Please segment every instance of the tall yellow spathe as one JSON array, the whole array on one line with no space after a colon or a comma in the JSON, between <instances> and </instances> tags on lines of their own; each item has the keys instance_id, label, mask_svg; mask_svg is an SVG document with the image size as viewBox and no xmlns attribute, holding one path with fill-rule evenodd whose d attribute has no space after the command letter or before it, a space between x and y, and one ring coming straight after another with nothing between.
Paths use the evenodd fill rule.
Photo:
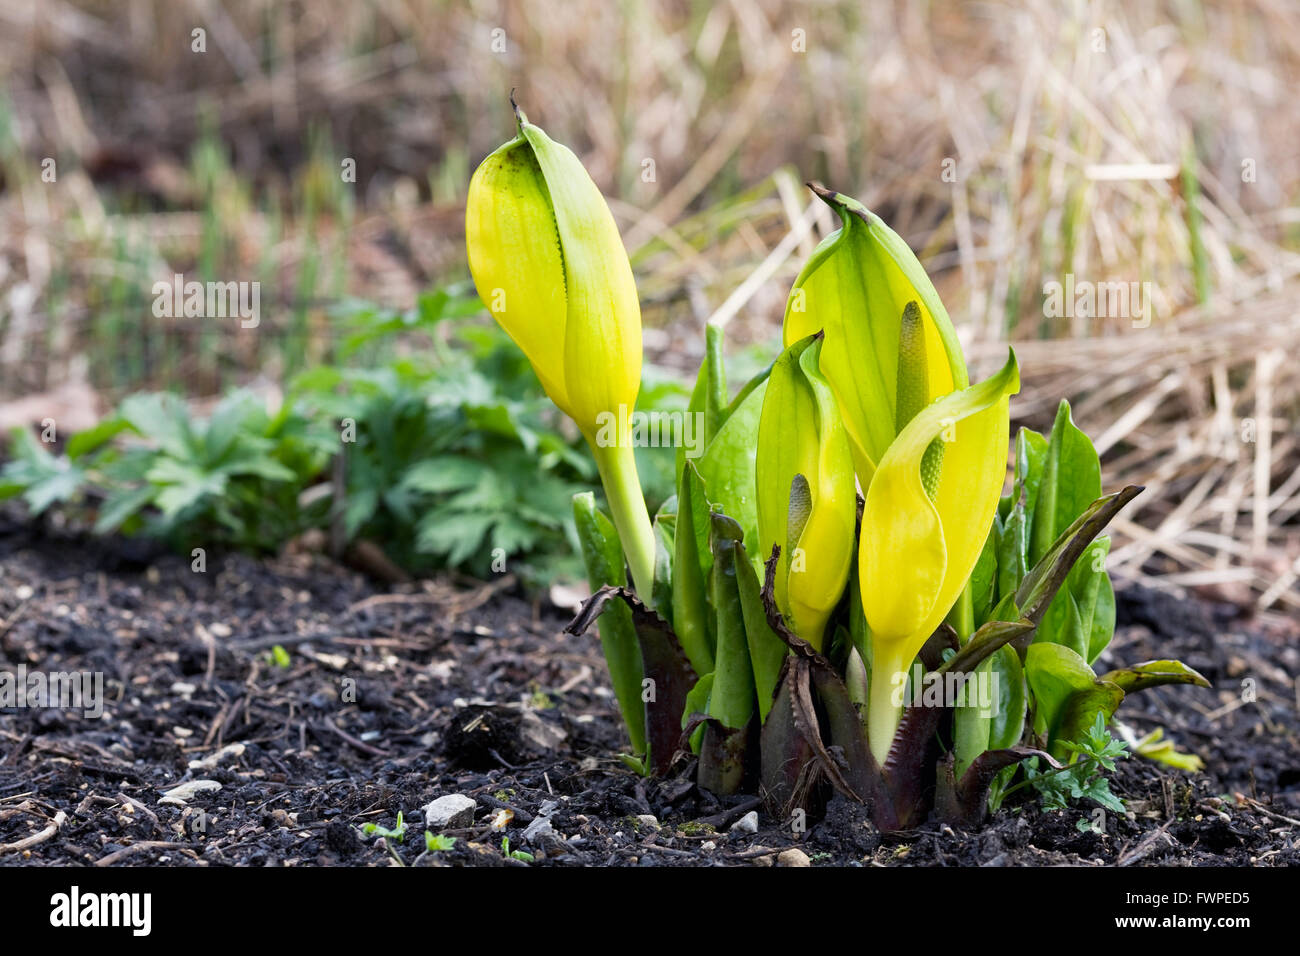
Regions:
<instances>
[{"instance_id":1,"label":"tall yellow spathe","mask_svg":"<svg viewBox=\"0 0 1300 956\"><path fill-rule=\"evenodd\" d=\"M916 303L921 322L930 399L967 386L967 373L955 331L936 290L909 246L880 219L851 197L812 184L814 191L839 215L842 227L823 241L798 275L786 306L783 333L785 347L820 330L825 339L820 366L835 395L852 444L856 471L864 488L895 435L900 333L903 313L908 303Z\"/></svg>"},{"instance_id":2,"label":"tall yellow spathe","mask_svg":"<svg viewBox=\"0 0 1300 956\"><path fill-rule=\"evenodd\" d=\"M885 759L901 714L895 697L914 657L955 604L975 566L991 526L1005 478L1009 425L1009 397L1019 390L1018 366L1012 352L1002 370L984 382L939 398L916 414L884 451L867 489L859 545L859 586L872 646L868 733L870 746L879 762ZM928 492L921 463L935 439L943 442L942 470Z\"/></svg>"},{"instance_id":3,"label":"tall yellow spathe","mask_svg":"<svg viewBox=\"0 0 1300 956\"><path fill-rule=\"evenodd\" d=\"M494 318L525 353L549 397L575 422L593 449L614 519L639 594L649 602L653 575L654 537L637 476L628 425L639 389L642 359L641 318L631 267L613 218L597 187L572 151L555 142L517 110L519 135L490 154L477 169L470 183L466 215L466 239L469 264L478 292Z\"/></svg>"},{"instance_id":4,"label":"tall yellow spathe","mask_svg":"<svg viewBox=\"0 0 1300 956\"><path fill-rule=\"evenodd\" d=\"M811 336L787 348L775 362L768 381L759 424L756 460L756 499L761 558L766 559L775 543L781 550L774 585L775 599L796 634L820 651L827 621L844 591L851 563L856 517L856 492L850 443L831 391L818 368L824 342Z\"/></svg>"}]
</instances>

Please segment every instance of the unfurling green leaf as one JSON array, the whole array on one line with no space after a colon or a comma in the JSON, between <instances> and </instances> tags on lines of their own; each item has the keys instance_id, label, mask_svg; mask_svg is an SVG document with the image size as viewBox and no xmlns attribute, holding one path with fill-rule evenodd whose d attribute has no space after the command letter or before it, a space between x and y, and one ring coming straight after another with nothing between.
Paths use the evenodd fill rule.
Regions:
<instances>
[{"instance_id":1,"label":"unfurling green leaf","mask_svg":"<svg viewBox=\"0 0 1300 956\"><path fill-rule=\"evenodd\" d=\"M634 755L646 755L645 713L641 698L643 676L641 654L630 607L617 601L597 621L603 651L620 709L627 727ZM589 584L593 591L605 586L626 587L626 573L622 551L614 525L596 507L593 493L585 492L573 496L574 517Z\"/></svg>"},{"instance_id":2,"label":"unfurling green leaf","mask_svg":"<svg viewBox=\"0 0 1300 956\"><path fill-rule=\"evenodd\" d=\"M1067 744L1081 740L1099 716L1108 721L1126 694L1117 683L1098 678L1082 657L1067 647L1049 642L1030 645L1025 658L1025 673L1037 706L1035 731L1046 735L1049 752L1059 759L1068 751Z\"/></svg>"}]
</instances>

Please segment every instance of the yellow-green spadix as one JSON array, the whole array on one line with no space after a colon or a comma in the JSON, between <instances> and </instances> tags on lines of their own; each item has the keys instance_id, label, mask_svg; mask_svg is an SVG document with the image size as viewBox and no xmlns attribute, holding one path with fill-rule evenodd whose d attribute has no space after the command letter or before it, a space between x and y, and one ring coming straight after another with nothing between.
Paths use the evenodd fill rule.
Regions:
<instances>
[{"instance_id":1,"label":"yellow-green spadix","mask_svg":"<svg viewBox=\"0 0 1300 956\"><path fill-rule=\"evenodd\" d=\"M466 216L466 241L470 268L479 294L495 319L525 353L548 395L577 425L591 446L638 593L649 602L653 572L654 536L638 481L628 425L639 389L642 359L641 319L633 275L616 225L601 193L573 152L550 138L517 110L518 135L486 157L470 182Z\"/></svg>"}]
</instances>

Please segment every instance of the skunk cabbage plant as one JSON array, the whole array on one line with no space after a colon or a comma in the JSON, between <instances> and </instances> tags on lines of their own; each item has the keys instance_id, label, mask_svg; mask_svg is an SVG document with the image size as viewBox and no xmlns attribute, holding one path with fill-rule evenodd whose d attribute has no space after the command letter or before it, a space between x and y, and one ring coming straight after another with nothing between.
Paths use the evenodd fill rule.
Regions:
<instances>
[{"instance_id":1,"label":"skunk cabbage plant","mask_svg":"<svg viewBox=\"0 0 1300 956\"><path fill-rule=\"evenodd\" d=\"M642 358L640 306L632 274L615 222L601 194L574 153L556 143L518 111L518 135L487 157L475 172L469 188L466 229L469 264L477 289L493 316L525 354L551 400L574 421L591 446L636 586L648 595L653 573L653 532L639 485L627 423L639 392Z\"/></svg>"},{"instance_id":2,"label":"skunk cabbage plant","mask_svg":"<svg viewBox=\"0 0 1300 956\"><path fill-rule=\"evenodd\" d=\"M809 184L841 221L802 268L787 302L780 355L733 395L727 385L720 328L707 328L705 353L689 408L704 437L698 458L677 451L676 493L651 520L641 493L627 422L640 386L640 310L631 270L609 208L577 158L516 111L518 135L482 161L471 182L466 220L469 266L487 308L525 353L548 394L585 436L596 458L610 517L588 491L573 500L576 526L593 594L567 629L577 635L596 624L630 742L624 762L647 776L693 771L699 785L719 793L758 792L776 815L818 810L833 791L868 804L880 829L906 830L932 815L972 825L997 803L1027 757L1059 769L1100 719L1108 722L1125 695L1159 684L1207 682L1177 660L1148 661L1098 674L1093 667L1114 633L1115 608L1102 529L1141 488L1103 494L1099 456L1062 401L1049 434L1019 430L1008 476L1010 403L1019 388L1019 366L1011 351L997 373L971 384L956 333L936 290L908 245L879 218L847 195Z\"/></svg>"}]
</instances>

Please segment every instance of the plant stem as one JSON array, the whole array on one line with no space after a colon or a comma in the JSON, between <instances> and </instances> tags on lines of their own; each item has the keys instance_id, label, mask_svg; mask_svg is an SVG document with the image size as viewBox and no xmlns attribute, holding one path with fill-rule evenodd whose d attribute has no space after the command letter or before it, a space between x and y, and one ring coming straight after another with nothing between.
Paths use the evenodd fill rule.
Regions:
<instances>
[{"instance_id":1,"label":"plant stem","mask_svg":"<svg viewBox=\"0 0 1300 956\"><path fill-rule=\"evenodd\" d=\"M904 642L898 641L879 642L874 646L869 691L869 704L867 714L867 730L869 746L878 764L883 765L887 756L901 718L901 708L894 702L895 688L901 686L897 679L898 675L906 675L909 662L902 659L901 648Z\"/></svg>"},{"instance_id":2,"label":"plant stem","mask_svg":"<svg viewBox=\"0 0 1300 956\"><path fill-rule=\"evenodd\" d=\"M946 617L947 623L952 626L957 633L961 646L966 643L975 630L973 601L969 579L955 604Z\"/></svg>"},{"instance_id":3,"label":"plant stem","mask_svg":"<svg viewBox=\"0 0 1300 956\"><path fill-rule=\"evenodd\" d=\"M648 606L653 606L653 574L655 559L655 538L637 473L634 450L626 434L620 434L617 442L609 447L589 440L612 516L631 574L638 597Z\"/></svg>"}]
</instances>

